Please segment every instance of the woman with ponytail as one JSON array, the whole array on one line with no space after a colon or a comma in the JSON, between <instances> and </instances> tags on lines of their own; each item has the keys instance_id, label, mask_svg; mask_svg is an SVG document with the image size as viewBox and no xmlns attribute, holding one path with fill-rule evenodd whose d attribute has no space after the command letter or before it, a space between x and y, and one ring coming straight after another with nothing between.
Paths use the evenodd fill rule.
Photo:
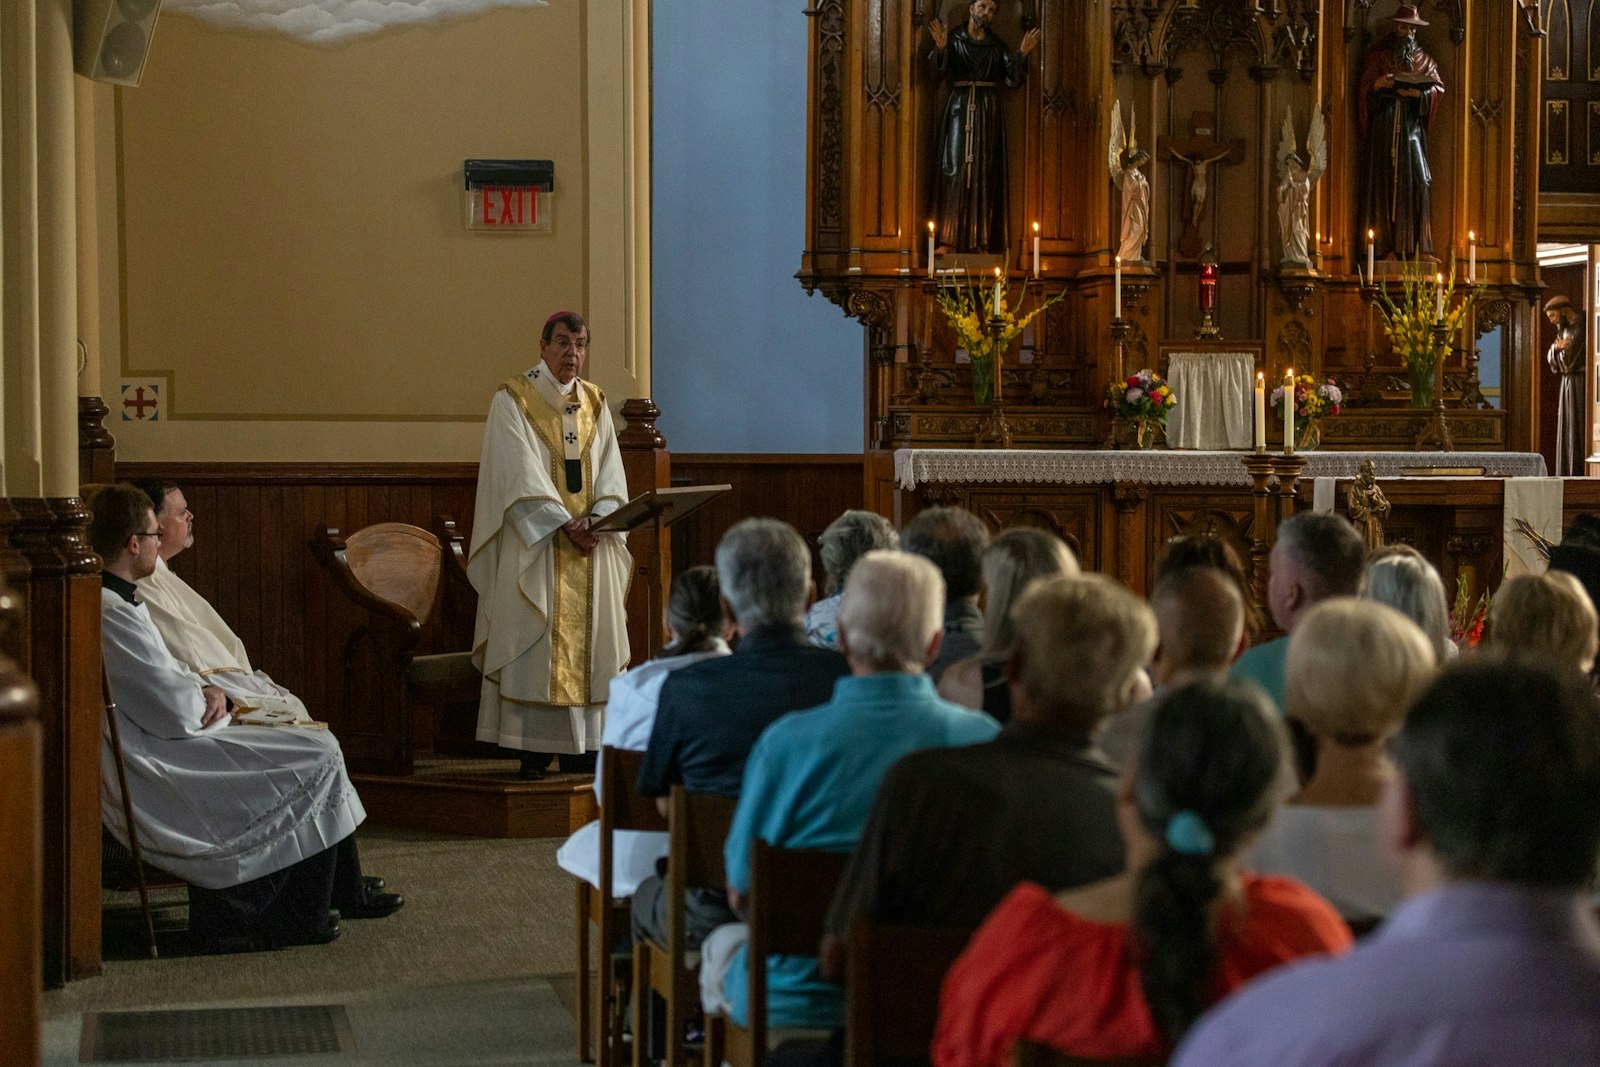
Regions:
<instances>
[{"instance_id":1,"label":"woman with ponytail","mask_svg":"<svg viewBox=\"0 0 1600 1067\"><path fill-rule=\"evenodd\" d=\"M1033 883L1021 883L990 915L946 977L933 1056L936 1067L1006 1067L1017 1039L1049 1045L1070 1055L1100 1059L1166 1056L1205 1008L1257 974L1299 956L1342 951L1350 945L1349 929L1329 905L1296 881L1241 873L1236 858L1270 819L1285 739L1281 722L1264 694L1251 683L1198 684L1171 691L1160 700L1136 764L1119 788L1118 815L1127 851L1127 868L1116 877L1053 895Z\"/></svg>"},{"instance_id":2,"label":"woman with ponytail","mask_svg":"<svg viewBox=\"0 0 1600 1067\"><path fill-rule=\"evenodd\" d=\"M665 615L668 642L654 657L611 680L601 745L642 752L648 745L662 688L670 672L706 658L731 653L727 641L734 629L724 612L715 567L701 565L684 570L671 583ZM631 897L641 879L655 874L655 859L667 853L667 834L620 830L615 836L614 896ZM599 824L596 820L580 828L558 849L557 860L562 869L597 886L599 875ZM597 767L594 788L598 798L601 782Z\"/></svg>"}]
</instances>

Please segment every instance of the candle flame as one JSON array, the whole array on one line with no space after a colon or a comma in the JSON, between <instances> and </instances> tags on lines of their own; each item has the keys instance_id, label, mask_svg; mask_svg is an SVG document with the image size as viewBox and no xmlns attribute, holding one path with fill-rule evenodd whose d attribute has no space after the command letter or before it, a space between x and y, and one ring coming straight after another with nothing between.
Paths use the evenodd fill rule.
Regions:
<instances>
[{"instance_id":1,"label":"candle flame","mask_svg":"<svg viewBox=\"0 0 1600 1067\"><path fill-rule=\"evenodd\" d=\"M1469 230L1469 243L1475 243L1475 230Z\"/></svg>"},{"instance_id":2,"label":"candle flame","mask_svg":"<svg viewBox=\"0 0 1600 1067\"><path fill-rule=\"evenodd\" d=\"M927 223L927 228L930 234L934 233L935 228L935 224L931 219Z\"/></svg>"},{"instance_id":3,"label":"candle flame","mask_svg":"<svg viewBox=\"0 0 1600 1067\"><path fill-rule=\"evenodd\" d=\"M994 267L994 274L997 281L1001 278L1001 269L998 267Z\"/></svg>"},{"instance_id":4,"label":"candle flame","mask_svg":"<svg viewBox=\"0 0 1600 1067\"><path fill-rule=\"evenodd\" d=\"M1037 234L1040 228L1040 224L1036 221L1032 223L1033 231Z\"/></svg>"},{"instance_id":5,"label":"candle flame","mask_svg":"<svg viewBox=\"0 0 1600 1067\"><path fill-rule=\"evenodd\" d=\"M1257 376L1258 378L1258 382L1264 383L1264 372L1258 372Z\"/></svg>"},{"instance_id":6,"label":"candle flame","mask_svg":"<svg viewBox=\"0 0 1600 1067\"><path fill-rule=\"evenodd\" d=\"M1116 264L1120 266L1122 262L1122 258L1119 254L1115 258Z\"/></svg>"},{"instance_id":7,"label":"candle flame","mask_svg":"<svg viewBox=\"0 0 1600 1067\"><path fill-rule=\"evenodd\" d=\"M1370 243L1373 240L1375 235L1375 231L1370 227L1367 231L1367 236Z\"/></svg>"}]
</instances>

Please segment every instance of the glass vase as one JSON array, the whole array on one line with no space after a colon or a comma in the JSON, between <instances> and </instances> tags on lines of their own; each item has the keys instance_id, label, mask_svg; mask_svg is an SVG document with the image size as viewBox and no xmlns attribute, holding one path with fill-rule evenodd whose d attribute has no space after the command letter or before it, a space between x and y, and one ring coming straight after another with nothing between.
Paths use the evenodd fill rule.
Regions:
<instances>
[{"instance_id":1,"label":"glass vase","mask_svg":"<svg viewBox=\"0 0 1600 1067\"><path fill-rule=\"evenodd\" d=\"M1321 434L1320 419L1315 419L1299 420L1301 424L1298 428L1296 447L1297 451L1308 452L1316 449L1320 445Z\"/></svg>"},{"instance_id":2,"label":"glass vase","mask_svg":"<svg viewBox=\"0 0 1600 1067\"><path fill-rule=\"evenodd\" d=\"M1435 374L1431 363L1425 366L1415 363L1408 364L1410 383L1410 401L1413 408L1425 409L1433 407Z\"/></svg>"},{"instance_id":3,"label":"glass vase","mask_svg":"<svg viewBox=\"0 0 1600 1067\"><path fill-rule=\"evenodd\" d=\"M1156 424L1151 420L1141 419L1136 421L1135 430L1135 445L1142 450L1148 450L1154 448Z\"/></svg>"},{"instance_id":4,"label":"glass vase","mask_svg":"<svg viewBox=\"0 0 1600 1067\"><path fill-rule=\"evenodd\" d=\"M993 356L971 356L973 395L974 403L981 406L992 404L993 399L995 360Z\"/></svg>"}]
</instances>

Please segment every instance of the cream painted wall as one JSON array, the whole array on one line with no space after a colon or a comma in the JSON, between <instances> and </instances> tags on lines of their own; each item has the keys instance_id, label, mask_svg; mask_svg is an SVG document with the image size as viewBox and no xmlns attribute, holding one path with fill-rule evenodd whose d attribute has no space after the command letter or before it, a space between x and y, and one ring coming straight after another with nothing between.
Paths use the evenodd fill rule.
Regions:
<instances>
[{"instance_id":1,"label":"cream painted wall","mask_svg":"<svg viewBox=\"0 0 1600 1067\"><path fill-rule=\"evenodd\" d=\"M615 403L649 391L648 300L639 301L635 266L647 237L630 206L639 166L648 167L648 126L631 121L640 96L632 75L646 63L632 0L556 0L549 7L510 10L387 32L334 48L311 46L274 35L218 31L181 15L163 15L141 87L117 92L97 122L101 188L114 196L115 211L101 201L101 378L120 459L230 461L439 461L476 459L487 402L495 384L537 360L537 332L549 310L574 307L590 316L596 334L589 372ZM464 230L461 161L473 157L554 159L557 220L550 234L480 234ZM120 387L129 380L163 384L167 408L156 423L121 420Z\"/></svg>"}]
</instances>

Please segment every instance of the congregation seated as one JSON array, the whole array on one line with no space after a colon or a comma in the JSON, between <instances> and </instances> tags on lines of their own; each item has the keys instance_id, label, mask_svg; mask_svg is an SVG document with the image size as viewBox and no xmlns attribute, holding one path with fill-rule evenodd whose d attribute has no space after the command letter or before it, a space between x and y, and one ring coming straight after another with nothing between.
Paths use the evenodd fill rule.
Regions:
<instances>
[{"instance_id":1,"label":"congregation seated","mask_svg":"<svg viewBox=\"0 0 1600 1067\"><path fill-rule=\"evenodd\" d=\"M752 852L757 839L782 848L849 852L858 841L883 774L897 759L917 750L977 744L994 738L999 726L987 716L940 699L924 671L937 655L942 639L944 592L941 575L929 561L903 552L878 550L861 557L849 576L838 616L841 648L852 674L838 681L831 700L822 706L781 717L764 731L750 754L724 853L729 903L739 912L751 887ZM837 1027L843 1023L843 991L821 978L816 957L774 956L767 961L747 959L748 927L735 923L713 931L701 945L701 1002L708 1013L725 1013L738 1025L749 1026L747 966L766 966L766 1023L773 1028Z\"/></svg>"},{"instance_id":2,"label":"congregation seated","mask_svg":"<svg viewBox=\"0 0 1600 1067\"><path fill-rule=\"evenodd\" d=\"M918 513L901 533L901 546L905 551L929 559L938 569L945 583L944 640L938 656L928 670L928 675L937 685L947 667L978 653L984 617L978 605L981 582L981 560L991 538L988 529L976 515L960 507L933 507Z\"/></svg>"},{"instance_id":3,"label":"congregation seated","mask_svg":"<svg viewBox=\"0 0 1600 1067\"><path fill-rule=\"evenodd\" d=\"M1498 658L1531 657L1586 676L1591 673L1600 644L1596 610L1579 580L1568 572L1552 570L1540 575L1520 575L1503 582L1490 605L1484 653Z\"/></svg>"},{"instance_id":4,"label":"congregation seated","mask_svg":"<svg viewBox=\"0 0 1600 1067\"><path fill-rule=\"evenodd\" d=\"M1037 581L1011 610L1017 637L1007 668L1014 715L993 742L960 749L934 749L907 756L888 770L860 841L830 907L823 953L828 975L842 979L849 931L857 916L895 925L973 929L1019 882L1034 882L1054 891L1104 879L1123 869L1124 852L1113 803L1117 774L1091 739L1100 720L1124 707L1157 638L1149 609L1122 585L1100 574Z\"/></svg>"},{"instance_id":5,"label":"congregation seated","mask_svg":"<svg viewBox=\"0 0 1600 1067\"><path fill-rule=\"evenodd\" d=\"M1223 682L1245 644L1245 606L1234 581L1226 572L1208 563L1166 569L1151 592L1150 605L1156 621L1158 640L1150 668L1155 696L1106 719L1097 739L1102 752L1119 768L1129 764L1141 743L1158 698L1168 690L1201 681Z\"/></svg>"},{"instance_id":6,"label":"congregation seated","mask_svg":"<svg viewBox=\"0 0 1600 1067\"><path fill-rule=\"evenodd\" d=\"M862 555L874 549L894 549L899 547L899 536L887 519L873 512L853 509L844 512L825 529L819 539L819 553L825 574L828 596L815 602L808 611L805 620L806 637L815 646L838 650L837 614L844 586L851 568Z\"/></svg>"},{"instance_id":7,"label":"congregation seated","mask_svg":"<svg viewBox=\"0 0 1600 1067\"><path fill-rule=\"evenodd\" d=\"M405 903L398 894L379 892L363 879L353 833L366 814L346 774L339 744L326 729L240 725L229 716L226 695L171 656L134 584L154 572L161 536L149 496L132 485L103 486L91 499L91 545L103 560L101 610L103 660L112 699L116 704L130 800L145 861L188 882L190 931L210 951L233 951L327 942L340 934L339 918L382 917ZM104 824L124 846L128 841L116 762L108 731L103 737L101 807Z\"/></svg>"},{"instance_id":8,"label":"congregation seated","mask_svg":"<svg viewBox=\"0 0 1600 1067\"><path fill-rule=\"evenodd\" d=\"M650 738L662 686L673 671L711 657L728 656L732 627L724 614L715 569L701 564L681 572L670 585L665 619L668 641L656 657L623 673L611 681L601 746L643 752ZM657 860L667 855L668 839L666 833L620 829L614 833L613 895L618 899L631 896L641 881L655 873ZM556 860L562 869L599 887L600 823L592 820L569 837L557 851ZM601 768L597 766L594 787L597 799L601 796Z\"/></svg>"},{"instance_id":9,"label":"congregation seated","mask_svg":"<svg viewBox=\"0 0 1600 1067\"><path fill-rule=\"evenodd\" d=\"M1398 868L1408 898L1374 934L1341 959L1285 967L1224 1002L1194 1028L1174 1059L1175 1067L1313 1067L1447 1064L1451 1067L1558 1067L1595 1062L1600 1045L1600 932L1586 891L1600 844L1600 708L1584 679L1548 665L1474 658L1448 669L1409 712L1393 746L1395 773L1384 786L1381 849Z\"/></svg>"},{"instance_id":10,"label":"congregation seated","mask_svg":"<svg viewBox=\"0 0 1600 1067\"><path fill-rule=\"evenodd\" d=\"M1037 580L1059 575L1076 576L1080 570L1075 556L1061 539L1045 531L1030 527L1015 527L997 535L983 554L981 567L984 614L980 647L973 656L951 665L938 682L940 695L953 702L984 711L1003 724L1011 718L1011 711L1005 667L1016 633L1010 610L1025 591Z\"/></svg>"},{"instance_id":11,"label":"congregation seated","mask_svg":"<svg viewBox=\"0 0 1600 1067\"><path fill-rule=\"evenodd\" d=\"M1320 893L1350 922L1381 918L1400 902L1402 890L1395 873L1378 857L1378 800L1384 782L1393 772L1385 748L1404 720L1407 710L1435 677L1436 660L1432 644L1415 624L1395 610L1366 599L1338 598L1320 603L1302 618L1290 640L1287 662L1287 713L1307 727L1317 746L1316 770L1300 792L1286 803L1245 860L1257 872L1290 875Z\"/></svg>"},{"instance_id":12,"label":"congregation seated","mask_svg":"<svg viewBox=\"0 0 1600 1067\"><path fill-rule=\"evenodd\" d=\"M174 658L223 692L236 707L288 715L303 723L312 720L301 700L262 671L253 669L243 643L204 597L167 566L169 561L194 544L194 516L180 488L170 480L146 479L136 484L152 500L161 535L154 571L137 582L141 600L146 605L151 620Z\"/></svg>"},{"instance_id":13,"label":"congregation seated","mask_svg":"<svg viewBox=\"0 0 1600 1067\"><path fill-rule=\"evenodd\" d=\"M1389 606L1407 617L1421 629L1434 650L1436 662L1442 666L1456 657L1458 651L1451 637L1450 606L1442 580L1434 567L1420 552L1408 545L1397 544L1382 547L1370 555L1361 581L1359 596Z\"/></svg>"},{"instance_id":14,"label":"congregation seated","mask_svg":"<svg viewBox=\"0 0 1600 1067\"><path fill-rule=\"evenodd\" d=\"M1285 701L1285 666L1289 637L1300 617L1320 601L1336 596L1356 596L1365 562L1365 542L1348 519L1329 513L1301 512L1280 523L1269 559L1270 572L1266 597L1273 620L1286 636L1252 647L1237 660L1229 676L1253 680L1267 691L1281 712Z\"/></svg>"},{"instance_id":15,"label":"congregation seated","mask_svg":"<svg viewBox=\"0 0 1600 1067\"><path fill-rule=\"evenodd\" d=\"M820 706L832 696L836 680L850 672L841 653L812 646L806 641L802 623L812 589L810 552L794 527L775 519L755 518L739 522L722 537L715 555L720 590L737 630L738 642L732 656L710 658L672 671L663 683L638 782L639 793L656 798L664 815L671 787L737 798L749 753L765 729L785 713ZM689 947L694 949L713 927L735 921L722 886L690 888L687 902ZM655 876L643 880L633 895L632 920L636 936L666 942L666 878Z\"/></svg>"},{"instance_id":16,"label":"congregation seated","mask_svg":"<svg viewBox=\"0 0 1600 1067\"><path fill-rule=\"evenodd\" d=\"M1290 879L1241 873L1238 856L1271 815L1284 744L1284 728L1260 690L1251 685L1202 683L1169 691L1160 701L1133 771L1118 788L1117 811L1127 849L1127 869L1114 877L1056 894L1032 882L1015 887L978 930L946 977L932 1059L940 1067L1006 1067L1016 1041L1041 1042L1069 1055L1106 1059L1164 1056L1210 1003L1263 972L1297 957L1345 950L1351 942L1347 926L1324 900Z\"/></svg>"}]
</instances>

